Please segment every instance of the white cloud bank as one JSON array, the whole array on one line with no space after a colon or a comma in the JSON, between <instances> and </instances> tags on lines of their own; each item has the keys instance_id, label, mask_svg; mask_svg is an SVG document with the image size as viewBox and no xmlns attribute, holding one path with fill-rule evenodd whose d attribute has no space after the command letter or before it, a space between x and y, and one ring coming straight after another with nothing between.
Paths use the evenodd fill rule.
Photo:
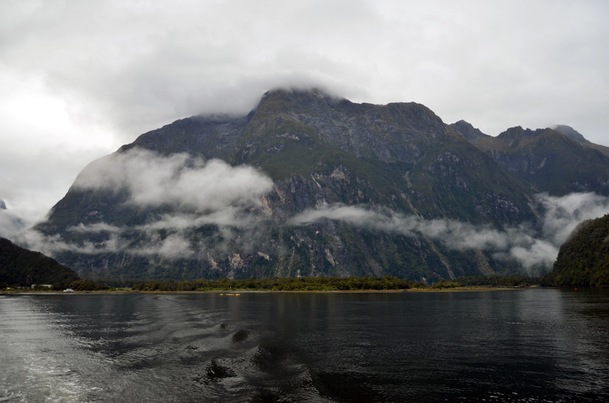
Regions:
<instances>
[{"instance_id":1,"label":"white cloud bank","mask_svg":"<svg viewBox=\"0 0 609 403\"><path fill-rule=\"evenodd\" d=\"M146 149L133 148L125 152L116 153L91 163L78 177L74 184L75 189L89 189L127 193L126 204L144 208L159 208L168 207L170 212L152 215L149 221L138 226L123 227L103 222L88 224L81 223L69 228L69 232L81 235L85 240L78 243L68 242L58 235L46 236L35 230L29 230L19 236L20 240L31 248L51 255L61 252L71 252L87 254L126 252L131 254L149 256L155 255L167 258L187 258L195 252L191 240L193 232L200 227L211 224L218 227L218 239L225 240L234 237L233 228L244 232L250 230L266 216L262 208L262 197L273 188L273 181L263 173L250 166L231 166L224 161L215 159L207 161L184 154L165 156ZM93 242L86 240L90 235L100 235L104 240Z\"/></svg>"},{"instance_id":2,"label":"white cloud bank","mask_svg":"<svg viewBox=\"0 0 609 403\"><path fill-rule=\"evenodd\" d=\"M135 148L125 152L117 153L93 162L78 176L74 184L76 188L87 189L126 190L129 194L129 203L144 207L156 207L167 205L183 210L203 212L234 212L234 207L259 204L260 197L272 189L273 183L269 177L252 167L246 166L233 167L221 160L216 159L207 161L184 154L175 154L164 156L149 150Z\"/></svg>"}]
</instances>

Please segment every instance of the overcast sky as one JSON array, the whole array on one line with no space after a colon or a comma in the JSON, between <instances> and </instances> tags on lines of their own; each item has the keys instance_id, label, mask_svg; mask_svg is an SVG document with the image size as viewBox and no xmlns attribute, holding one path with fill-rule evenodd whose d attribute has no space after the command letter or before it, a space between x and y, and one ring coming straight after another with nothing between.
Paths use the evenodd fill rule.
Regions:
<instances>
[{"instance_id":1,"label":"overcast sky","mask_svg":"<svg viewBox=\"0 0 609 403\"><path fill-rule=\"evenodd\" d=\"M5 0L0 1L0 197L10 210L30 221L41 217L64 195L84 165L134 140L139 134L187 116L209 112L248 112L266 90L283 85L318 85L355 102L379 103L416 101L429 107L448 124L463 118L491 136L515 125L534 128L568 124L592 141L609 146L609 1L514 0L510 1L450 1L317 0L303 1L259 0L212 1L198 0L161 1Z\"/></svg>"}]
</instances>

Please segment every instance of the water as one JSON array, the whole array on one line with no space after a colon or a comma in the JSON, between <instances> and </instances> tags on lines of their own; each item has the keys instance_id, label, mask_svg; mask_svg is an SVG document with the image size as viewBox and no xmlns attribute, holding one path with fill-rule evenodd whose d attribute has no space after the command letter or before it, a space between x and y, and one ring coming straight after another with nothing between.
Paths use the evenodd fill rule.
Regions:
<instances>
[{"instance_id":1,"label":"water","mask_svg":"<svg viewBox=\"0 0 609 403\"><path fill-rule=\"evenodd\" d=\"M238 297L213 294L163 295L0 295L0 402L85 401L131 402L136 401L171 402L210 401L250 402L351 401L439 401L534 402L609 401L609 291L567 291L544 289L446 293L326 294L242 294Z\"/></svg>"}]
</instances>

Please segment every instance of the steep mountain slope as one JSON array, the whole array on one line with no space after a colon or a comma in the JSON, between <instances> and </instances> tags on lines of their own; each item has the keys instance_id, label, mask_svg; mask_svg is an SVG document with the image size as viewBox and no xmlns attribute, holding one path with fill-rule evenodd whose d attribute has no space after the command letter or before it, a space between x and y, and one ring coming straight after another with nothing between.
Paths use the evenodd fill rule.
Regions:
<instances>
[{"instance_id":1,"label":"steep mountain slope","mask_svg":"<svg viewBox=\"0 0 609 403\"><path fill-rule=\"evenodd\" d=\"M88 276L120 278L171 278L324 275L394 275L414 279L436 279L514 269L518 262L496 249L513 247L501 231L527 223L532 231L541 227L534 194L538 191L549 191L518 169L505 169L510 158L484 144L488 136L474 132L472 136L461 136L464 125L448 126L428 108L411 102L383 105L357 104L316 91L278 90L265 93L258 106L247 116L189 117L140 136L136 141L86 167L63 199L52 210L47 221L38 226L37 240L58 258ZM568 182L555 184L558 189L569 189Z\"/></svg>"},{"instance_id":2,"label":"steep mountain slope","mask_svg":"<svg viewBox=\"0 0 609 403\"><path fill-rule=\"evenodd\" d=\"M27 250L16 245L4 238L0 238L0 285L7 286L30 286L33 284L52 284L60 287L62 285L78 279L76 273L70 269L61 265L54 260L40 253Z\"/></svg>"}]
</instances>

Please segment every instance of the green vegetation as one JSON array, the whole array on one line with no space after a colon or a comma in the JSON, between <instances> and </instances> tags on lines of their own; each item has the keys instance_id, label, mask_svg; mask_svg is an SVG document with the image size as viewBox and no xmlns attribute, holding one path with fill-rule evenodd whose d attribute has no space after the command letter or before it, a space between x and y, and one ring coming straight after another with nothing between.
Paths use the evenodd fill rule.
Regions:
<instances>
[{"instance_id":1,"label":"green vegetation","mask_svg":"<svg viewBox=\"0 0 609 403\"><path fill-rule=\"evenodd\" d=\"M416 282L386 276L381 278L365 277L350 277L346 278L328 277L286 278L256 279L239 279L199 280L176 282L166 282L154 281L138 283L133 286L132 290L143 291L263 291L342 291L375 290L399 290L422 286Z\"/></svg>"},{"instance_id":2,"label":"green vegetation","mask_svg":"<svg viewBox=\"0 0 609 403\"><path fill-rule=\"evenodd\" d=\"M479 276L473 276L460 278L456 280L462 287L482 286L499 287L524 287L541 284L541 279L538 277L532 277L520 275L493 275L485 276L481 275Z\"/></svg>"},{"instance_id":3,"label":"green vegetation","mask_svg":"<svg viewBox=\"0 0 609 403\"><path fill-rule=\"evenodd\" d=\"M58 263L57 261L38 252L34 252L20 247L6 239L0 237L0 288L15 287L30 287L33 285L49 285L54 289L59 289L67 287L74 281L78 280L78 276L73 270Z\"/></svg>"},{"instance_id":4,"label":"green vegetation","mask_svg":"<svg viewBox=\"0 0 609 403\"><path fill-rule=\"evenodd\" d=\"M350 277L346 278L328 277L249 279L228 279L183 281L179 282L173 281L166 282L156 281L141 282L133 285L132 289L138 291L363 291L402 290L415 288L420 289L444 289L470 287L523 287L540 284L539 278L516 275L503 276L495 275L493 276L482 276L464 277L449 281L441 281L428 286L421 283L389 276L379 278L371 277Z\"/></svg>"},{"instance_id":5,"label":"green vegetation","mask_svg":"<svg viewBox=\"0 0 609 403\"><path fill-rule=\"evenodd\" d=\"M69 288L75 291L89 291L106 290L110 288L94 281L89 279L85 279L83 280L77 280L70 283L67 288Z\"/></svg>"},{"instance_id":6,"label":"green vegetation","mask_svg":"<svg viewBox=\"0 0 609 403\"><path fill-rule=\"evenodd\" d=\"M415 289L423 290L427 289L432 290L455 289L473 287L503 287L507 288L524 287L541 284L539 278L516 275L503 276L499 275L491 276L475 276L441 281L428 285L410 280L406 280L391 276L379 277L349 277L345 278L331 277L322 277L243 279L202 279L186 281L148 281L135 283L129 287L122 283L114 282L110 284L102 281L98 282L88 279L63 282L51 288L42 285L32 288L28 286L17 287L16 291L55 291L67 288L76 291L126 290L150 292L178 292L263 291L329 292L336 291L385 291Z\"/></svg>"},{"instance_id":7,"label":"green vegetation","mask_svg":"<svg viewBox=\"0 0 609 403\"><path fill-rule=\"evenodd\" d=\"M609 287L609 214L599 218L585 221L576 228L568 241L561 246L554 268L553 272L544 278L544 283L551 286L572 287Z\"/></svg>"},{"instance_id":8,"label":"green vegetation","mask_svg":"<svg viewBox=\"0 0 609 403\"><path fill-rule=\"evenodd\" d=\"M457 281L443 281L445 280L437 282L431 285L430 288L435 289L448 289L461 287L461 284Z\"/></svg>"},{"instance_id":9,"label":"green vegetation","mask_svg":"<svg viewBox=\"0 0 609 403\"><path fill-rule=\"evenodd\" d=\"M491 275L487 276L481 275L479 276L473 276L463 277L448 281L449 280L440 281L431 285L430 289L445 289L469 287L498 287L503 288L526 287L534 285L540 285L541 281L539 277L529 277L521 275Z\"/></svg>"}]
</instances>

